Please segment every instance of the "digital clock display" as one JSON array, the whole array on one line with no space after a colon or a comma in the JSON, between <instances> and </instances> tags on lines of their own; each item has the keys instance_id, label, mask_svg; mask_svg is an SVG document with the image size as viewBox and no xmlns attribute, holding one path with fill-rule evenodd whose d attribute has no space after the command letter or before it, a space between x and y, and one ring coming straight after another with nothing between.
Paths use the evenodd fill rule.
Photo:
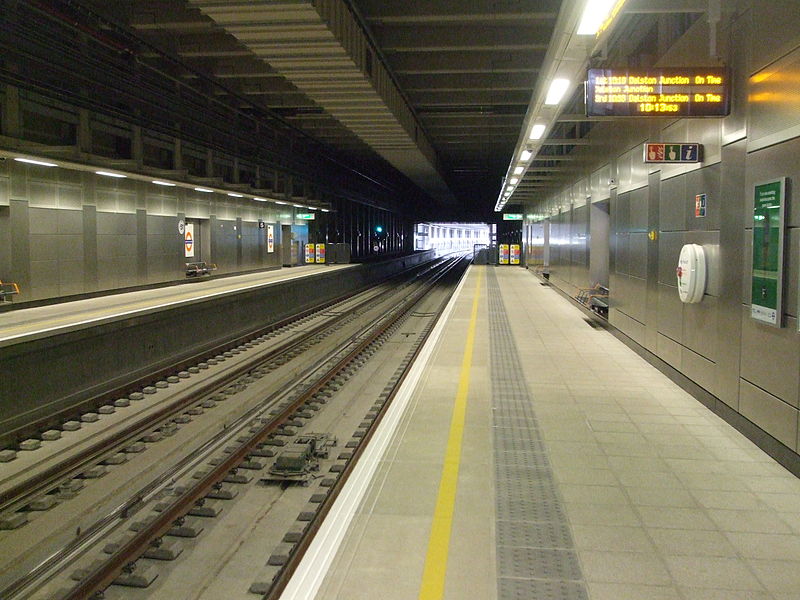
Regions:
<instances>
[{"instance_id":1,"label":"digital clock display","mask_svg":"<svg viewBox=\"0 0 800 600\"><path fill-rule=\"evenodd\" d=\"M586 85L586 111L588 116L610 116L631 117L654 116L692 117L713 117L729 115L730 109L730 87L728 70L724 68L696 68L692 67L639 70L617 69L589 69Z\"/></svg>"}]
</instances>

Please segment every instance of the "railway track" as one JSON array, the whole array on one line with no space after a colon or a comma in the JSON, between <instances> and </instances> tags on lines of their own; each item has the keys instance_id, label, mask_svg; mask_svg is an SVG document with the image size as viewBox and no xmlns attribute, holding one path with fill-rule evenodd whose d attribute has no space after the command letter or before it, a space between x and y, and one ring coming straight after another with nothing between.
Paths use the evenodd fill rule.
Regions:
<instances>
[{"instance_id":1,"label":"railway track","mask_svg":"<svg viewBox=\"0 0 800 600\"><path fill-rule=\"evenodd\" d=\"M278 380L277 390L243 407L236 418L224 423L223 430L201 443L194 445L189 453L123 499L41 562L0 591L3 598L59 597L72 599L98 597L114 583L136 586L153 582L143 570L141 557L158 555L165 535L179 531L194 514L209 515L208 503L233 494L228 486L252 479L242 473L264 468L264 459L273 456L283 440L317 412L329 399L398 327L442 280L451 277L458 261L454 260L430 270L400 291L391 292L385 287L349 301L349 305L326 309L327 319L304 317L303 334L289 335L278 347L252 360L241 361L217 381L202 386L202 391L176 403L169 415L161 409L129 430L125 440L114 434L104 448L99 440L83 454L91 462L102 456L111 455L158 422L183 412L203 394L220 397L221 391L270 379ZM361 428L348 444L350 451L341 452L335 476L322 478L327 490L312 512L307 531L312 533L348 475L351 461L356 459L370 434L372 424L379 422L383 405L374 404L366 414L370 427ZM285 560L267 581L254 582L254 591L264 590L272 598L283 588L310 536L302 534L292 546ZM292 364L312 345L323 347L327 337L334 337L341 342L326 349L322 359ZM116 535L120 539L107 546L103 561L97 562L97 547ZM21 495L6 494L1 499L12 507L28 500ZM412 356L406 355L392 380L396 386ZM78 566L71 576L78 581L69 591L63 576L74 565ZM436 310L422 313L429 323L434 322ZM53 482L34 485L37 494ZM84 469L75 458L73 470ZM382 394L384 401L390 399L390 392ZM149 513L146 519L139 519L140 514ZM133 527L136 531L117 532Z\"/></svg>"}]
</instances>

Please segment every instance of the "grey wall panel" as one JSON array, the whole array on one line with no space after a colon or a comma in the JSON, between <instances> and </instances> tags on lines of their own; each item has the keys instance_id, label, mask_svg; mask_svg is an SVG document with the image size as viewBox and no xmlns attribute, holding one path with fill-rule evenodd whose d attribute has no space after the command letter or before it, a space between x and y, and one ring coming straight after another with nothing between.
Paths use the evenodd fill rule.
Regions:
<instances>
[{"instance_id":1,"label":"grey wall panel","mask_svg":"<svg viewBox=\"0 0 800 600\"><path fill-rule=\"evenodd\" d=\"M682 341L685 346L700 355L711 361L716 362L718 354L718 344L717 297L706 295L702 302L694 304L683 304L683 336Z\"/></svg>"},{"instance_id":2,"label":"grey wall panel","mask_svg":"<svg viewBox=\"0 0 800 600\"><path fill-rule=\"evenodd\" d=\"M685 233L681 231L668 231L659 233L658 246L659 244L658 259L659 263L658 270L658 281L663 284L677 286L676 275L676 270L681 249L684 244L684 239Z\"/></svg>"},{"instance_id":3,"label":"grey wall panel","mask_svg":"<svg viewBox=\"0 0 800 600\"><path fill-rule=\"evenodd\" d=\"M18 283L20 287L20 300L29 300L34 297L31 288L30 253L30 238L29 231L30 223L28 202L11 198L10 202L9 225L11 241L11 273L6 275L9 279Z\"/></svg>"},{"instance_id":4,"label":"grey wall panel","mask_svg":"<svg viewBox=\"0 0 800 600\"><path fill-rule=\"evenodd\" d=\"M681 346L681 370L687 377L699 385L713 394L715 394L718 377L716 364L703 356L693 352L688 348Z\"/></svg>"},{"instance_id":5,"label":"grey wall panel","mask_svg":"<svg viewBox=\"0 0 800 600\"><path fill-rule=\"evenodd\" d=\"M742 379L740 391L740 413L752 421L771 435L797 452L798 422L798 413L797 409L788 405L770 394Z\"/></svg>"},{"instance_id":6,"label":"grey wall panel","mask_svg":"<svg viewBox=\"0 0 800 600\"><path fill-rule=\"evenodd\" d=\"M591 204L590 209L589 262L590 260L589 280L605 286L609 285L609 250L610 226L609 203L605 201Z\"/></svg>"},{"instance_id":7,"label":"grey wall panel","mask_svg":"<svg viewBox=\"0 0 800 600\"><path fill-rule=\"evenodd\" d=\"M776 328L760 324L750 318L749 307L744 306L742 313L741 377L795 407L799 406L798 397L800 386L800 345L797 340L797 319L788 318L784 328Z\"/></svg>"},{"instance_id":8,"label":"grey wall panel","mask_svg":"<svg viewBox=\"0 0 800 600\"><path fill-rule=\"evenodd\" d=\"M787 258L784 273L784 281L785 283L783 301L783 312L788 315L796 318L798 315L798 286L800 286L800 279L797 277L800 272L800 228L791 228L786 231L786 252Z\"/></svg>"},{"instance_id":9,"label":"grey wall panel","mask_svg":"<svg viewBox=\"0 0 800 600\"><path fill-rule=\"evenodd\" d=\"M791 178L795 185L796 193L790 194L790 203L787 218L787 225L800 228L800 192L796 192L800 187L800 163L797 159L800 154L800 137L747 154L746 165L745 192L743 206L745 214L751 213L753 205L753 186L758 183L786 176ZM796 110L796 105L792 110Z\"/></svg>"},{"instance_id":10,"label":"grey wall panel","mask_svg":"<svg viewBox=\"0 0 800 600\"><path fill-rule=\"evenodd\" d=\"M630 234L629 239L629 259L628 266L629 274L639 279L646 280L647 276L648 246L648 241L647 233L643 232L635 232Z\"/></svg>"},{"instance_id":11,"label":"grey wall panel","mask_svg":"<svg viewBox=\"0 0 800 600\"><path fill-rule=\"evenodd\" d=\"M786 135L787 130L800 126L800 115L797 111L795 102L787 101L787 98L793 98L797 91L797 74L800 70L800 48L770 65L756 78L749 80L749 92L761 100L749 104L750 111L748 133L750 147L784 140L792 134ZM799 12L795 1L795 15Z\"/></svg>"},{"instance_id":12,"label":"grey wall panel","mask_svg":"<svg viewBox=\"0 0 800 600\"><path fill-rule=\"evenodd\" d=\"M612 218L615 231L620 232L630 230L630 192L616 195L613 203Z\"/></svg>"},{"instance_id":13,"label":"grey wall panel","mask_svg":"<svg viewBox=\"0 0 800 600\"><path fill-rule=\"evenodd\" d=\"M614 254L615 262L614 263L616 272L620 274L629 274L630 270L630 261L631 251L630 247L631 243L631 235L626 231L619 232L615 235Z\"/></svg>"},{"instance_id":14,"label":"grey wall panel","mask_svg":"<svg viewBox=\"0 0 800 600\"><path fill-rule=\"evenodd\" d=\"M676 369L681 370L681 350L682 346L678 343L658 332L657 337L656 353L658 357Z\"/></svg>"},{"instance_id":15,"label":"grey wall panel","mask_svg":"<svg viewBox=\"0 0 800 600\"><path fill-rule=\"evenodd\" d=\"M629 230L636 232L648 232L648 188L644 187L632 191L628 194L629 198Z\"/></svg>"},{"instance_id":16,"label":"grey wall panel","mask_svg":"<svg viewBox=\"0 0 800 600\"><path fill-rule=\"evenodd\" d=\"M79 260L63 260L59 261L59 274L58 279L59 291L59 295L66 296L80 294L85 292L84 279L84 262L80 254L78 254Z\"/></svg>"},{"instance_id":17,"label":"grey wall panel","mask_svg":"<svg viewBox=\"0 0 800 600\"><path fill-rule=\"evenodd\" d=\"M29 207L30 229L30 235L51 235L58 232L58 210L43 208Z\"/></svg>"},{"instance_id":18,"label":"grey wall panel","mask_svg":"<svg viewBox=\"0 0 800 600\"><path fill-rule=\"evenodd\" d=\"M646 280L634 277L629 277L626 286L626 293L628 296L628 300L626 304L626 313L631 317L635 319L641 323L645 323L646 313L646 290L647 284Z\"/></svg>"},{"instance_id":19,"label":"grey wall panel","mask_svg":"<svg viewBox=\"0 0 800 600\"><path fill-rule=\"evenodd\" d=\"M621 331L638 343L643 345L645 336L645 328L642 323L633 319L620 311L610 310L609 315L611 323Z\"/></svg>"},{"instance_id":20,"label":"grey wall panel","mask_svg":"<svg viewBox=\"0 0 800 600\"><path fill-rule=\"evenodd\" d=\"M717 230L720 226L720 204L722 200L720 192L721 187L720 176L721 171L720 164L718 163L686 174L686 199L687 229L694 230ZM707 209L705 217L695 217L695 195L706 194ZM723 201L735 201L734 197Z\"/></svg>"},{"instance_id":21,"label":"grey wall panel","mask_svg":"<svg viewBox=\"0 0 800 600\"><path fill-rule=\"evenodd\" d=\"M718 395L721 400L733 408L738 410L741 333L742 321L741 315L743 299L742 290L742 277L744 258L744 228L745 215L741 210L739 198L743 193L746 142L743 140L722 148L720 206L721 218L719 247L720 287L718 306Z\"/></svg>"},{"instance_id":22,"label":"grey wall panel","mask_svg":"<svg viewBox=\"0 0 800 600\"><path fill-rule=\"evenodd\" d=\"M58 222L58 234L72 234L83 235L83 218L81 210L66 210L63 209L56 211Z\"/></svg>"},{"instance_id":23,"label":"grey wall panel","mask_svg":"<svg viewBox=\"0 0 800 600\"><path fill-rule=\"evenodd\" d=\"M680 300L677 289L677 287L659 284L658 307L658 332L666 336L679 343L683 343L683 304Z\"/></svg>"},{"instance_id":24,"label":"grey wall panel","mask_svg":"<svg viewBox=\"0 0 800 600\"><path fill-rule=\"evenodd\" d=\"M6 206L0 206L0 280L8 281L12 281L11 244L10 215L10 209Z\"/></svg>"},{"instance_id":25,"label":"grey wall panel","mask_svg":"<svg viewBox=\"0 0 800 600\"><path fill-rule=\"evenodd\" d=\"M687 218L686 187L686 181L684 176L677 176L661 182L661 191L659 205L659 228L662 232L667 231L682 231L686 229Z\"/></svg>"}]
</instances>

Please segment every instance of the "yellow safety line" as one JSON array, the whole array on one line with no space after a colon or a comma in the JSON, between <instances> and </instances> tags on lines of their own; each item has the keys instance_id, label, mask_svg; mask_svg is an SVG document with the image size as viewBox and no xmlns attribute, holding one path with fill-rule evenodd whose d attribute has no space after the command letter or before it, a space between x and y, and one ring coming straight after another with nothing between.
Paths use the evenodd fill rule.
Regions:
<instances>
[{"instance_id":1,"label":"yellow safety line","mask_svg":"<svg viewBox=\"0 0 800 600\"><path fill-rule=\"evenodd\" d=\"M480 274L476 279L476 287L461 369L459 383L454 405L444 462L430 536L419 596L419 600L440 600L444 594L445 580L460 461L467 400L479 301L481 279Z\"/></svg>"}]
</instances>

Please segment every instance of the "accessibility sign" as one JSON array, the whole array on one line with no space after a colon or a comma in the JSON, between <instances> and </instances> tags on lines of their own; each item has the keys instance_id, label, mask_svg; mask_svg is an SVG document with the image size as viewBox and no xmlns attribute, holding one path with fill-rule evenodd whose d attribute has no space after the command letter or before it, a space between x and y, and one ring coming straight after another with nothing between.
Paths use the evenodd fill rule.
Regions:
<instances>
[{"instance_id":1,"label":"accessibility sign","mask_svg":"<svg viewBox=\"0 0 800 600\"><path fill-rule=\"evenodd\" d=\"M702 145L698 143L646 143L644 146L644 163L695 163L700 162L701 158Z\"/></svg>"}]
</instances>

